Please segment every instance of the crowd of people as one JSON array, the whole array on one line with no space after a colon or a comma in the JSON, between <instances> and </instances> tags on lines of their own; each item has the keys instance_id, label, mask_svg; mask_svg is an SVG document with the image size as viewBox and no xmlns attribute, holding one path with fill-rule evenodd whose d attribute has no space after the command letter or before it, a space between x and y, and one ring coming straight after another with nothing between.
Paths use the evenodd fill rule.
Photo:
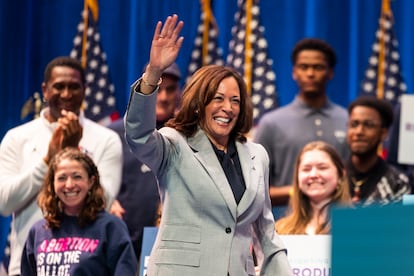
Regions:
<instances>
[{"instance_id":1,"label":"crowd of people","mask_svg":"<svg viewBox=\"0 0 414 276\"><path fill-rule=\"evenodd\" d=\"M410 176L380 156L379 152L393 123L394 111L389 103L375 97L358 97L346 108L332 102L327 95L327 84L334 76L336 56L331 46L321 39L307 38L299 41L292 50L293 77L299 89L293 102L263 115L253 137L248 136L253 125L252 106L243 77L228 66L206 65L197 70L181 90L180 83L182 75L175 61L184 40L180 33L184 23L173 15L155 26L148 62L141 76L131 86L129 101L124 117L106 127L85 118L81 107L85 96L85 72L78 61L68 57L57 57L46 66L42 88L45 107L38 118L8 131L0 145L0 214L12 216L9 265L3 269L10 275L136 275L140 258L144 226L158 226L159 230L149 259L147 275L293 275L280 234L329 234L331 228L330 207L356 208L375 204L382 205L401 202L403 195L411 193Z\"/></svg>"},{"instance_id":2,"label":"crowd of people","mask_svg":"<svg viewBox=\"0 0 414 276\"><path fill-rule=\"evenodd\" d=\"M56 57L46 66L42 88L45 107L38 118L9 130L1 142L0 151L0 213L7 216L12 215L10 238L10 259L8 267L8 275L21 275L20 263L25 241L31 228L43 215L36 201L37 196L42 188L49 164L60 150L69 147L74 147L91 156L100 172L100 182L104 191L108 209L118 193L120 185L122 172L122 143L117 134L108 128L90 120L84 116L81 108L85 95L85 74L80 62L68 57Z\"/></svg>"},{"instance_id":3,"label":"crowd of people","mask_svg":"<svg viewBox=\"0 0 414 276\"><path fill-rule=\"evenodd\" d=\"M291 189L295 160L304 145L310 141L321 140L333 145L343 159L348 158L348 150L345 138L346 134L347 114L346 109L330 101L327 94L327 84L334 76L334 68L336 64L336 56L332 47L323 40L312 38L305 38L296 44L291 54L292 68L292 78L296 81L298 88L297 95L291 103L264 115L258 125L255 137L255 141L263 145L269 154L270 162L270 193L273 204L276 208L275 217L283 216L290 197L289 193Z\"/></svg>"}]
</instances>

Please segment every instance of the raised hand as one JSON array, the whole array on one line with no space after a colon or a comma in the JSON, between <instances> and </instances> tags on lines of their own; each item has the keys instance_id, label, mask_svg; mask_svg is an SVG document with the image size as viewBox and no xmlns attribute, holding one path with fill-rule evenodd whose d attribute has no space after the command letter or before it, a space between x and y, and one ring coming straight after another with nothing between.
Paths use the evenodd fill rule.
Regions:
<instances>
[{"instance_id":1,"label":"raised hand","mask_svg":"<svg viewBox=\"0 0 414 276\"><path fill-rule=\"evenodd\" d=\"M171 16L168 16L164 24L160 20L157 24L154 33L150 51L150 60L145 72L146 76L145 79L147 83L156 84L165 69L173 63L175 62L184 39L183 37L179 35L184 23L182 21L178 21L178 16L175 14Z\"/></svg>"}]
</instances>

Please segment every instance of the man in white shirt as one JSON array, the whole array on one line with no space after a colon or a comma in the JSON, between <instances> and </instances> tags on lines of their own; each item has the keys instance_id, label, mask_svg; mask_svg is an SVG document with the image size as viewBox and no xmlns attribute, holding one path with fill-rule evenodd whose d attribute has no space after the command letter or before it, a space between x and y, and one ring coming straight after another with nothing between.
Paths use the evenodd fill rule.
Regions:
<instances>
[{"instance_id":1,"label":"man in white shirt","mask_svg":"<svg viewBox=\"0 0 414 276\"><path fill-rule=\"evenodd\" d=\"M12 215L12 221L10 241L10 256L9 275L20 275L20 261L23 248L29 230L34 222L42 218L42 213L36 202L36 198L41 188L50 161L58 151L66 147L76 147L90 155L98 167L101 178L101 183L105 191L107 200L107 206L111 205L119 190L121 181L122 163L122 145L119 137L115 132L84 117L81 108L85 95L85 76L83 68L77 60L67 57L59 57L52 60L46 67L42 91L46 106L41 112L40 117L8 131L1 142L0 151L0 213L5 216Z\"/></svg>"}]
</instances>

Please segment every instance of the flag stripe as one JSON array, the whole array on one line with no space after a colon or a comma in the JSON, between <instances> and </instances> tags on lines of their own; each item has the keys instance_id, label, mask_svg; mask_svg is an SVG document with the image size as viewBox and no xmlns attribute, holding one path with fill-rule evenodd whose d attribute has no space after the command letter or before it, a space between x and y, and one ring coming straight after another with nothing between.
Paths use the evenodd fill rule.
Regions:
<instances>
[{"instance_id":1,"label":"flag stripe","mask_svg":"<svg viewBox=\"0 0 414 276\"><path fill-rule=\"evenodd\" d=\"M98 28L98 22L93 19L95 18L91 13L92 11L89 6L85 4L87 9L82 12L82 17L77 29L77 33L73 41L74 46L70 54L70 56L79 60L82 62L85 70L86 84L84 108L85 116L90 119L99 122L104 121L108 118L117 118L113 114L117 114L114 90L114 86L110 78L105 52L101 48L100 36ZM93 8L98 12L97 6Z\"/></svg>"},{"instance_id":2,"label":"flag stripe","mask_svg":"<svg viewBox=\"0 0 414 276\"><path fill-rule=\"evenodd\" d=\"M232 28L232 38L229 44L230 53L227 57L227 65L234 67L245 79L247 85L248 91L251 91L251 97L253 105L253 110L254 124L257 124L261 116L267 112L272 110L278 106L278 100L275 81L276 81L276 75L272 69L273 61L269 57L267 51L268 46L267 41L264 35L264 28L260 23L260 11L258 3L251 1L251 8L247 8L249 12L246 15L246 7L247 3L246 0L238 0L238 10L235 15L235 24Z\"/></svg>"},{"instance_id":3,"label":"flag stripe","mask_svg":"<svg viewBox=\"0 0 414 276\"><path fill-rule=\"evenodd\" d=\"M406 92L406 85L403 79L400 64L400 57L398 49L398 42L393 27L393 19L391 10L389 4L389 0L383 0L382 10L379 22L379 26L376 35L376 40L372 47L372 53L369 59L369 63L365 73L365 76L361 84L359 95L371 95L389 101L393 106L399 101L399 97Z\"/></svg>"},{"instance_id":4,"label":"flag stripe","mask_svg":"<svg viewBox=\"0 0 414 276\"><path fill-rule=\"evenodd\" d=\"M223 52L221 48L218 43L218 29L215 23L215 20L211 10L209 1L205 1L201 7L202 11L200 15L200 22L197 29L197 34L195 38L194 45L191 55L191 60L190 60L187 72L187 81L192 75L195 71L204 65L214 64L219 65L224 65Z\"/></svg>"}]
</instances>

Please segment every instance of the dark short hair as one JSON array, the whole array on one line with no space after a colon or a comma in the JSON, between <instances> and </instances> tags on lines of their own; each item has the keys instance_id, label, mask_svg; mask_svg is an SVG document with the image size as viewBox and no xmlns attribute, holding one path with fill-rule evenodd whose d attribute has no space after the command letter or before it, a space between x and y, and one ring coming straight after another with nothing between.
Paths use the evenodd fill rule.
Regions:
<instances>
[{"instance_id":1,"label":"dark short hair","mask_svg":"<svg viewBox=\"0 0 414 276\"><path fill-rule=\"evenodd\" d=\"M348 107L348 114L351 114L352 111L355 107L360 106L368 107L376 110L379 114L381 118L381 122L382 126L388 129L391 125L393 121L393 117L394 117L392 105L388 102L386 100L380 99L375 96L360 96L350 103Z\"/></svg>"},{"instance_id":2,"label":"dark short hair","mask_svg":"<svg viewBox=\"0 0 414 276\"><path fill-rule=\"evenodd\" d=\"M76 59L66 56L61 56L55 58L48 63L45 69L44 74L44 82L47 83L51 78L52 70L56 67L61 66L65 67L69 67L75 70L79 71L79 72L81 76L82 83L85 85L86 82L84 68L83 68L81 63Z\"/></svg>"},{"instance_id":3,"label":"dark short hair","mask_svg":"<svg viewBox=\"0 0 414 276\"><path fill-rule=\"evenodd\" d=\"M323 40L315 38L307 38L300 40L294 47L292 51L291 58L292 64L296 64L297 57L301 51L306 50L314 50L322 52L324 54L330 68L334 68L337 62L336 57L335 51L333 49L328 43Z\"/></svg>"}]
</instances>

